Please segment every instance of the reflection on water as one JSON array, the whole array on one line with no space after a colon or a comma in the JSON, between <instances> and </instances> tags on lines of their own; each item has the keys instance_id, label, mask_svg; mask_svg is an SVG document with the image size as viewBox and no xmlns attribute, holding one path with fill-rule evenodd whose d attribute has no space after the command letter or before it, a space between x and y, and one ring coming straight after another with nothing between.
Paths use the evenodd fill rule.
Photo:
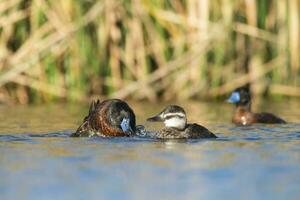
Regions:
<instances>
[{"instance_id":1,"label":"reflection on water","mask_svg":"<svg viewBox=\"0 0 300 200\"><path fill-rule=\"evenodd\" d=\"M292 123L280 125L258 125L246 127L237 127L229 123L232 111L232 107L225 104L213 104L190 102L180 104L185 106L190 121L197 122L205 125L219 136L219 139L201 140L162 141L143 138L71 138L67 137L77 128L87 111L87 106L81 107L77 105L53 105L37 107L0 107L0 189L1 199L142 199L245 199L300 199L300 126L299 121L300 117L299 108L299 102L267 104L259 109L271 110ZM145 105L145 103L131 103L138 116L138 123L144 124L150 129L160 128L161 124L145 123L145 119L159 111L164 105ZM292 105L294 109L287 108Z\"/></svg>"}]
</instances>

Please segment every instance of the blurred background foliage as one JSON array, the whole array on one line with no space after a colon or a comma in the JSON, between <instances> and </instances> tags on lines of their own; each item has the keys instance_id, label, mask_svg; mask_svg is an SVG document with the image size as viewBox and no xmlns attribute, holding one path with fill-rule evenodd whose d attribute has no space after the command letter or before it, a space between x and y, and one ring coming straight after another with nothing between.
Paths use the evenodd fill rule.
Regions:
<instances>
[{"instance_id":1,"label":"blurred background foliage","mask_svg":"<svg viewBox=\"0 0 300 200\"><path fill-rule=\"evenodd\" d=\"M62 100L83 101L96 97L110 97L140 99L146 99L152 101L178 99L216 99L227 94L236 87L251 83L251 90L255 95L300 96L300 29L300 0L165 0L80 0L0 0L0 103L36 103Z\"/></svg>"}]
</instances>

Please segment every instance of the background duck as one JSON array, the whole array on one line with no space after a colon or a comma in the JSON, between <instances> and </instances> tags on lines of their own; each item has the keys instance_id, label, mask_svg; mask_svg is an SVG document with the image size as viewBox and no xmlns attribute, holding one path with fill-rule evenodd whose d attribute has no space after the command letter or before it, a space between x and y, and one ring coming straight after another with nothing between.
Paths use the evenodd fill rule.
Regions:
<instances>
[{"instance_id":1,"label":"background duck","mask_svg":"<svg viewBox=\"0 0 300 200\"><path fill-rule=\"evenodd\" d=\"M83 122L79 127L76 132L70 136L76 137L80 137L85 136L90 137L94 135L105 137L114 137L129 136L135 133L135 129L136 123L135 115L133 111L126 102L119 99L110 99L101 102L98 100L91 103L88 115L84 118Z\"/></svg>"},{"instance_id":2,"label":"background duck","mask_svg":"<svg viewBox=\"0 0 300 200\"><path fill-rule=\"evenodd\" d=\"M154 133L152 133L152 137L166 139L171 139L192 138L216 138L216 136L206 128L202 126L195 123L189 124L187 124L187 121L186 114L183 108L179 106L175 105L168 105L163 111L156 115L147 119L147 121L156 122L164 122L164 123L166 127Z\"/></svg>"},{"instance_id":3,"label":"background duck","mask_svg":"<svg viewBox=\"0 0 300 200\"><path fill-rule=\"evenodd\" d=\"M261 112L263 113L252 113L251 110L251 96L249 90L249 88L244 86L244 87L237 88L237 89L233 91L231 95L227 100L227 102L232 103L234 103L236 106L235 112L233 118L232 117L232 122L238 125L248 125L256 123L272 123L270 124L279 123L286 123L284 120L271 113Z\"/></svg>"}]
</instances>

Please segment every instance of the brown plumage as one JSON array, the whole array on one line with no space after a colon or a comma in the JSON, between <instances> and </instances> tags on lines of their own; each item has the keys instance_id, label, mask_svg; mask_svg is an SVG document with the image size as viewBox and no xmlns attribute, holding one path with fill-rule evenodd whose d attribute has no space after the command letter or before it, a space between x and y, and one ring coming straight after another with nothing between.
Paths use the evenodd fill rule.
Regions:
<instances>
[{"instance_id":1,"label":"brown plumage","mask_svg":"<svg viewBox=\"0 0 300 200\"><path fill-rule=\"evenodd\" d=\"M187 124L184 130L179 130L175 128L167 127L166 127L156 132L154 137L156 138L163 139L188 139L207 138L217 138L217 136L215 135L210 131L206 128L202 126L195 123L191 124Z\"/></svg>"},{"instance_id":2,"label":"brown plumage","mask_svg":"<svg viewBox=\"0 0 300 200\"><path fill-rule=\"evenodd\" d=\"M186 114L183 108L179 106L175 105L168 105L163 111L156 115L152 117L147 119L149 121L153 121L153 122L157 121L164 122L166 126L166 127L158 131L151 132L147 132L150 137L162 139L186 139L191 138L189 139L204 138L217 138L217 136L215 135L210 131L206 128L200 125L195 123L189 124L185 123L187 122Z\"/></svg>"},{"instance_id":3,"label":"brown plumage","mask_svg":"<svg viewBox=\"0 0 300 200\"><path fill-rule=\"evenodd\" d=\"M248 125L256 123L268 123L272 124L281 123L286 123L284 120L271 113L261 112L263 113L255 113L251 112L251 96L248 88L246 87L240 87L235 90L231 95L231 96L227 101L231 103L235 103L236 107L235 112L232 119L232 122L238 125Z\"/></svg>"},{"instance_id":4,"label":"brown plumage","mask_svg":"<svg viewBox=\"0 0 300 200\"><path fill-rule=\"evenodd\" d=\"M102 102L98 100L92 102L89 111L88 116L85 117L82 124L79 127L76 132L70 135L76 137L89 137L95 135L106 137L115 137L130 136L135 130L135 115L132 109L128 105L127 103L121 100L117 99L110 99ZM121 125L123 118L129 119L129 125L130 131L126 132L122 130Z\"/></svg>"}]
</instances>

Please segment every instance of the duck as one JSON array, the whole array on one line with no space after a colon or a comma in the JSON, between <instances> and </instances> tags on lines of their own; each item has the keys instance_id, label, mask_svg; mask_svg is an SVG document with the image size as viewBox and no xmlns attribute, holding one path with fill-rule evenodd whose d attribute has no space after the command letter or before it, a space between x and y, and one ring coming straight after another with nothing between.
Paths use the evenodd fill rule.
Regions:
<instances>
[{"instance_id":1,"label":"duck","mask_svg":"<svg viewBox=\"0 0 300 200\"><path fill-rule=\"evenodd\" d=\"M99 100L95 100L91 103L88 114L84 119L82 124L78 128L75 133L71 134L71 137L90 137L94 136L109 137L127 137L131 136L135 134L136 120L135 114L129 105L125 101L118 99L108 99L101 102Z\"/></svg>"},{"instance_id":2,"label":"duck","mask_svg":"<svg viewBox=\"0 0 300 200\"><path fill-rule=\"evenodd\" d=\"M165 108L158 114L147 119L147 121L152 122L162 122L166 125L165 126L164 128L158 131L155 131L151 133L151 137L157 138L160 139L184 139L209 138L216 138L218 137L206 128L200 125L195 123L190 123L192 124L187 123L187 119L185 110L181 107L177 105L170 105Z\"/></svg>"},{"instance_id":3,"label":"duck","mask_svg":"<svg viewBox=\"0 0 300 200\"><path fill-rule=\"evenodd\" d=\"M251 95L249 89L249 87L245 86L237 88L231 93L231 95L227 100L227 102L235 104L236 106L234 114L232 118L232 122L237 125L249 125L257 123L274 124L284 124L287 122L286 121L275 115L271 113L265 112L257 113L253 113L251 110Z\"/></svg>"}]
</instances>

